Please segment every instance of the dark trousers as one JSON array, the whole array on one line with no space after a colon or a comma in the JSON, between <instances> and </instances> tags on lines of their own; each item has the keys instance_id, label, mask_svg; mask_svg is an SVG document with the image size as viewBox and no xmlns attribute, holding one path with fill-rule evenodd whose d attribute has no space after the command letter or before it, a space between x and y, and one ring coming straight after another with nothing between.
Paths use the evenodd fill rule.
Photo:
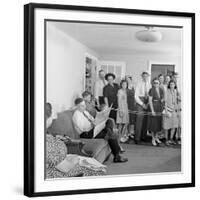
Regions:
<instances>
[{"instance_id":1,"label":"dark trousers","mask_svg":"<svg viewBox=\"0 0 200 200\"><path fill-rule=\"evenodd\" d=\"M105 96L99 96L99 104L101 105L105 104L104 97Z\"/></svg>"},{"instance_id":2,"label":"dark trousers","mask_svg":"<svg viewBox=\"0 0 200 200\"><path fill-rule=\"evenodd\" d=\"M121 149L120 148L117 138L108 138L107 140L113 155L114 155L114 157L118 156ZM93 129L88 132L83 132L80 136L80 138L91 138L92 140L93 136L93 133L94 129ZM106 132L105 130L101 131L95 138L96 139L100 138L104 139L105 138L107 133Z\"/></svg>"},{"instance_id":3,"label":"dark trousers","mask_svg":"<svg viewBox=\"0 0 200 200\"><path fill-rule=\"evenodd\" d=\"M140 141L142 140L140 139L145 140L147 136L147 115L139 114L137 114L136 117L135 138L136 141ZM145 112L147 111L143 109L143 107L138 104L136 104L136 110L139 112Z\"/></svg>"}]
</instances>

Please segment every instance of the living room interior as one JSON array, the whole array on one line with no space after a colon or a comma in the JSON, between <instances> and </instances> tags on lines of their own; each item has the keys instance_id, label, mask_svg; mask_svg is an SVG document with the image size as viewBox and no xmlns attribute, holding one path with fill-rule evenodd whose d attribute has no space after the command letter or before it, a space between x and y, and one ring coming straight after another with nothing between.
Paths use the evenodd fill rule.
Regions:
<instances>
[{"instance_id":1,"label":"living room interior","mask_svg":"<svg viewBox=\"0 0 200 200\"><path fill-rule=\"evenodd\" d=\"M93 93L93 86L97 77L99 69L103 69L106 72L111 72L115 73L117 82L126 75L131 75L135 85L140 80L142 71L148 71L151 75L151 80L166 69L168 73L175 71L182 75L181 68L181 36L182 32L181 28L152 27L156 30L162 33L162 39L158 42L144 42L139 40L135 37L136 33L146 29L146 25L114 25L95 23L78 23L69 22L47 21L46 27L46 102L50 102L55 113L62 118L54 127L54 131L63 133L66 126L70 127L72 122L69 116L62 114L74 107L74 99L81 96L82 92L87 88ZM129 162L123 164L119 163L116 164L112 163L110 157L106 156L109 150L105 150L104 155L97 155L98 159L107 166L107 175L134 174L172 172L181 171L181 148L173 147L168 148L160 147L155 148L149 145L145 146L141 145L123 144L123 146L126 150L125 154L129 158ZM91 74L90 79L87 83L87 68L91 68ZM73 127L71 127L70 136L77 139L73 134Z\"/></svg>"}]
</instances>

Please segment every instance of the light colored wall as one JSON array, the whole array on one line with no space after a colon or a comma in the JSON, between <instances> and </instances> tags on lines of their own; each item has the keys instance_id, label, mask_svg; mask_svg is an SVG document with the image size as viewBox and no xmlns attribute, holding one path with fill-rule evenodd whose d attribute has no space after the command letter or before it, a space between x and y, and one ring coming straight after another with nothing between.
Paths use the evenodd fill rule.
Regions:
<instances>
[{"instance_id":1,"label":"light colored wall","mask_svg":"<svg viewBox=\"0 0 200 200\"><path fill-rule=\"evenodd\" d=\"M88 53L97 56L95 52L85 46L62 32L55 27L51 24L47 24L47 28L47 74L46 78L47 84L47 101L51 103L56 113L57 112L62 111L69 108L73 106L73 102L75 98L79 96L83 91L84 87L84 83L85 65L84 67L85 59L85 54Z\"/></svg>"},{"instance_id":2,"label":"light colored wall","mask_svg":"<svg viewBox=\"0 0 200 200\"><path fill-rule=\"evenodd\" d=\"M52 103L53 107L56 112L62 111L69 108L73 106L73 102L76 97L80 96L84 89L84 81L85 67L84 65L86 52L102 60L121 61L125 61L127 66L126 70L126 74L132 75L136 83L140 80L140 75L144 70L148 70L149 65L149 61L168 63L174 63L176 66L176 71L181 74L181 59L180 55L176 55L141 53L137 53L125 55L121 54L122 55L112 54L98 55L97 53L61 31L51 24L48 24L47 29L47 101Z\"/></svg>"},{"instance_id":3,"label":"light colored wall","mask_svg":"<svg viewBox=\"0 0 200 200\"><path fill-rule=\"evenodd\" d=\"M140 80L140 76L143 71L148 70L149 65L149 61L157 62L166 63L174 63L176 66L176 71L180 73L181 75L181 57L178 55L157 54L143 53L139 53L141 54L136 54L132 55L128 54L129 55L123 55L109 54L101 55L100 59L104 60L121 61L125 61L126 63L126 74L131 75L132 75L136 82Z\"/></svg>"}]
</instances>

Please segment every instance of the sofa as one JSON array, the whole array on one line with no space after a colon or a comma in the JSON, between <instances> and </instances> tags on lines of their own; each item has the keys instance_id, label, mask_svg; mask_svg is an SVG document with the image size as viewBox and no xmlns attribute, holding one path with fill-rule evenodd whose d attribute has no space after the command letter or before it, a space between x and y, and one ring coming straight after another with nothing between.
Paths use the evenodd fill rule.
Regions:
<instances>
[{"instance_id":1,"label":"sofa","mask_svg":"<svg viewBox=\"0 0 200 200\"><path fill-rule=\"evenodd\" d=\"M74 110L68 110L58 113L57 118L52 123L48 130L49 133L55 136L57 135L66 136L70 137L73 141L81 141L82 144L85 144L81 146L81 152L84 152L84 155L95 158L98 161L102 163L108 158L111 153L111 150L109 146L107 141L103 139L83 139L79 137L79 135L75 129L73 123L72 118ZM77 144L76 146L75 144L75 148L78 148ZM74 153L76 152L75 150ZM74 152L69 152L72 153Z\"/></svg>"}]
</instances>

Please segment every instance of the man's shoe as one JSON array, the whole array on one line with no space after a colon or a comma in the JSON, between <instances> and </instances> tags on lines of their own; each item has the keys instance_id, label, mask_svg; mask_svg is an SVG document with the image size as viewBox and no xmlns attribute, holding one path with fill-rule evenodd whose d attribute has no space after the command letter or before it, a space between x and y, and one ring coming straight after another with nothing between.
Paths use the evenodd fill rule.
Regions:
<instances>
[{"instance_id":1,"label":"man's shoe","mask_svg":"<svg viewBox=\"0 0 200 200\"><path fill-rule=\"evenodd\" d=\"M136 145L140 145L141 143L141 141L135 140L134 141Z\"/></svg>"},{"instance_id":2,"label":"man's shoe","mask_svg":"<svg viewBox=\"0 0 200 200\"><path fill-rule=\"evenodd\" d=\"M127 151L123 150L125 149L119 151L121 152L118 153L122 154Z\"/></svg>"},{"instance_id":3,"label":"man's shoe","mask_svg":"<svg viewBox=\"0 0 200 200\"><path fill-rule=\"evenodd\" d=\"M113 159L114 164L115 163L119 163L126 162L129 160L126 158L124 158L120 156L116 157Z\"/></svg>"}]
</instances>

